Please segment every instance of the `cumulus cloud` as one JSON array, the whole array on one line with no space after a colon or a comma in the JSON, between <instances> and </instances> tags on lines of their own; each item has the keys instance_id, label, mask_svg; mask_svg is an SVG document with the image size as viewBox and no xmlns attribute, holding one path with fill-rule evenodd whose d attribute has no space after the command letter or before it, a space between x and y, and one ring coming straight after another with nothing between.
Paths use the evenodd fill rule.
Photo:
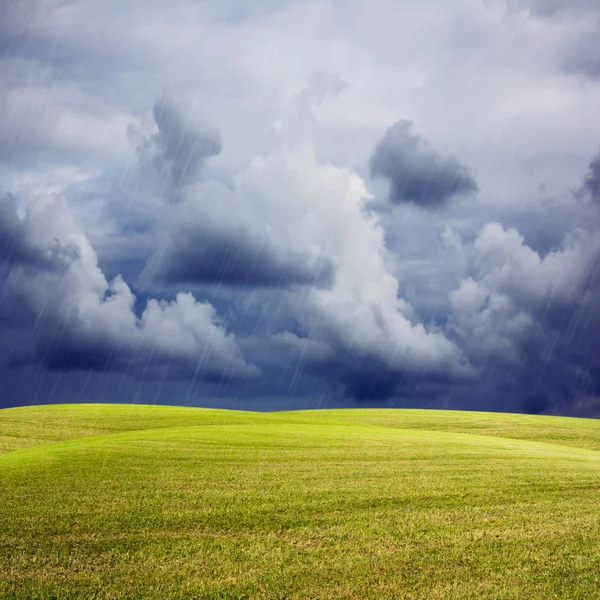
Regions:
<instances>
[{"instance_id":1,"label":"cumulus cloud","mask_svg":"<svg viewBox=\"0 0 600 600\"><path fill-rule=\"evenodd\" d=\"M600 257L600 233L578 230L566 236L560 249L541 255L528 246L517 230L504 228L499 223L490 223L483 228L475 242L471 268L473 272L449 295L453 313L448 326L457 334L472 361L484 369L494 366L506 378L519 377L521 387L519 392L524 400L534 398L538 410L549 410L557 402L564 402L566 397L572 399L598 384L598 374L595 356L600 348L590 325L600 320L596 305L600 287L597 280L597 264Z\"/></svg>"},{"instance_id":2,"label":"cumulus cloud","mask_svg":"<svg viewBox=\"0 0 600 600\"><path fill-rule=\"evenodd\" d=\"M377 144L371 157L369 165L371 177L380 177L388 180L390 186L389 199L393 204L411 203L427 208L435 208L460 195L476 192L478 188L468 169L452 157L444 157L430 147L424 139L413 132L413 125L411 121L404 120L396 123L387 129L383 137Z\"/></svg>"},{"instance_id":3,"label":"cumulus cloud","mask_svg":"<svg viewBox=\"0 0 600 600\"><path fill-rule=\"evenodd\" d=\"M62 198L38 200L28 205L23 229L43 252L57 241L65 247L76 247L77 253L63 270L55 271L15 268L8 277L7 288L26 306L37 321L35 344L30 356L13 357L14 365L35 361L52 370L117 370L135 374L148 370L165 369L175 375L183 372L201 379L223 379L253 377L258 371L242 358L232 335L227 333L210 304L197 302L191 294L180 293L171 301L149 300L139 317L135 309L136 297L122 278L118 277L109 283L98 266L96 254L85 234L79 229Z\"/></svg>"},{"instance_id":4,"label":"cumulus cloud","mask_svg":"<svg viewBox=\"0 0 600 600\"><path fill-rule=\"evenodd\" d=\"M30 239L29 231L26 225L18 216L16 198L10 193L0 197L0 261L6 262L13 267L19 265L43 269L49 269L58 268L77 255L77 249L72 246L64 247L56 240L52 241L45 247L37 247L34 241Z\"/></svg>"},{"instance_id":5,"label":"cumulus cloud","mask_svg":"<svg viewBox=\"0 0 600 600\"><path fill-rule=\"evenodd\" d=\"M441 377L458 380L469 376L470 370L459 349L439 331L428 330L417 320L413 322L410 306L398 297L398 280L388 271L384 233L376 215L367 211L364 203L371 197L363 180L351 170L320 163L312 153L300 151L296 153L276 153L262 159L249 177L254 189L262 189L262 196L278 202L285 198L290 219L296 230L336 264L336 273L332 286L320 289L311 286L289 297L290 309L303 333L289 338L299 368L338 380L348 395L361 398L392 396L405 377L419 373L425 377Z\"/></svg>"},{"instance_id":6,"label":"cumulus cloud","mask_svg":"<svg viewBox=\"0 0 600 600\"><path fill-rule=\"evenodd\" d=\"M467 380L473 373L461 352L439 329L426 328L408 304L399 297L399 282L389 271L384 232L377 215L367 210L366 202L372 197L364 182L353 170L319 161L311 145L310 131L298 125L298 111L293 111L280 124L280 146L268 154L255 156L234 178L231 189L212 181L201 181L188 186L171 212L167 238L146 268L142 279L167 282L218 283L248 287L278 287L290 290L283 298L289 319L295 323L294 331L283 331L278 344L285 345L292 369L340 385L347 396L363 399L391 397L409 379L430 378L454 382ZM337 79L327 78L325 90L338 91ZM322 89L311 106L314 112L326 95ZM299 97L301 109L308 93L302 92Z\"/></svg>"},{"instance_id":7,"label":"cumulus cloud","mask_svg":"<svg viewBox=\"0 0 600 600\"><path fill-rule=\"evenodd\" d=\"M214 181L200 181L199 172L206 158L222 147L218 138L196 128L186 129L179 114L167 107L162 109L162 115L155 106L154 116L160 131L152 138L156 147L163 150L152 160L159 173L163 173L165 164L169 164L167 195L178 200L176 206L170 208L160 226L158 248L147 264L139 280L145 285L210 284L249 288L286 288L299 285L325 286L331 284L335 269L333 262L321 253L294 219L301 218L302 207L294 206L293 195L289 190L282 191L282 197L278 198L253 187L252 176L260 167L260 157L234 180L231 188ZM169 113L168 126L164 124L164 113Z\"/></svg>"}]
</instances>

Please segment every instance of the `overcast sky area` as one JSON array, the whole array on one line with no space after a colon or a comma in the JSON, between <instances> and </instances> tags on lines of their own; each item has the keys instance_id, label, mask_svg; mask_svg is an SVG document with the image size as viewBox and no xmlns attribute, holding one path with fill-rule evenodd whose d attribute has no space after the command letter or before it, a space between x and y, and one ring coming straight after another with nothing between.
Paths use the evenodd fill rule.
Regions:
<instances>
[{"instance_id":1,"label":"overcast sky area","mask_svg":"<svg viewBox=\"0 0 600 600\"><path fill-rule=\"evenodd\" d=\"M3 0L0 9L0 406L71 402L126 402L200 405L263 410L348 406L388 406L511 411L600 417L600 6L597 0L223 0Z\"/></svg>"}]
</instances>

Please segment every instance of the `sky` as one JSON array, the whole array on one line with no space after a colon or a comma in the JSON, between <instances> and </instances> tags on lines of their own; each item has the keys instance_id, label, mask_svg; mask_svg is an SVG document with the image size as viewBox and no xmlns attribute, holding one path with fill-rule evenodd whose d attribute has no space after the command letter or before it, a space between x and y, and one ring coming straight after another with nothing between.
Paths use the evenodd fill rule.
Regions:
<instances>
[{"instance_id":1,"label":"sky","mask_svg":"<svg viewBox=\"0 0 600 600\"><path fill-rule=\"evenodd\" d=\"M6 0L0 4L0 407L63 402L137 402L264 410L339 407L412 407L504 411L600 417L600 7L597 0L329 0L142 0Z\"/></svg>"}]
</instances>

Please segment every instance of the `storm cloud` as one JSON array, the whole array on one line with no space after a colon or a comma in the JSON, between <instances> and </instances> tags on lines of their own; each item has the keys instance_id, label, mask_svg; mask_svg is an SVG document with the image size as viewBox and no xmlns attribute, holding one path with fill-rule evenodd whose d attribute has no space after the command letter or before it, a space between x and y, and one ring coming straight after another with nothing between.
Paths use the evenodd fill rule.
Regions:
<instances>
[{"instance_id":1,"label":"storm cloud","mask_svg":"<svg viewBox=\"0 0 600 600\"><path fill-rule=\"evenodd\" d=\"M591 160L588 171L585 176L583 182L582 187L578 190L577 195L579 198L588 199L595 203L600 203L600 150L595 157Z\"/></svg>"},{"instance_id":2,"label":"storm cloud","mask_svg":"<svg viewBox=\"0 0 600 600\"><path fill-rule=\"evenodd\" d=\"M597 75L597 1L533 0L394 2L265 1L252 5L174 0L167 11L161 2L75 2L28 0L0 4L0 174L3 189L15 193L0 200L0 375L5 391L0 404L70 401L147 401L264 409L318 406L417 406L600 415L599 285L599 202L600 79Z\"/></svg>"},{"instance_id":3,"label":"storm cloud","mask_svg":"<svg viewBox=\"0 0 600 600\"><path fill-rule=\"evenodd\" d=\"M508 378L517 378L520 389L519 395L523 400L522 410L551 410L561 404L577 401L588 392L597 390L600 383L597 357L600 350L596 333L600 318L596 305L600 292L597 267L600 256L600 232L577 230L566 236L560 248L542 255L530 248L516 229L505 230L499 223L490 223L483 228L475 242L471 276L463 280L459 288L449 293L453 311L449 326L460 336L471 360L485 372L491 367Z\"/></svg>"},{"instance_id":4,"label":"storm cloud","mask_svg":"<svg viewBox=\"0 0 600 600\"><path fill-rule=\"evenodd\" d=\"M149 262L142 275L142 281L154 282L160 285L193 284L211 284L250 288L256 287L275 288L286 288L296 285L312 285L317 286L330 285L334 275L334 268L331 262L325 259L317 259L311 263L302 255L283 252L270 241L268 235L253 234L246 230L216 226L205 223L194 227L184 226L172 233L169 242Z\"/></svg>"},{"instance_id":5,"label":"storm cloud","mask_svg":"<svg viewBox=\"0 0 600 600\"><path fill-rule=\"evenodd\" d=\"M30 313L35 324L34 344L30 351L12 356L11 365L20 366L37 362L51 370L115 370L134 374L139 370L156 369L157 365L170 368L175 373L183 371L200 379L251 377L257 374L256 368L246 363L240 355L233 336L225 331L211 304L197 302L190 293L179 293L172 301L149 299L139 315L135 311L136 297L121 276L108 283L98 265L96 253L70 213L63 199L38 199L28 206L26 221L22 225L21 234L33 239L42 254L55 244L77 248L63 269L53 270L38 268L30 263L18 264L8 275L5 292L14 296Z\"/></svg>"},{"instance_id":6,"label":"storm cloud","mask_svg":"<svg viewBox=\"0 0 600 600\"><path fill-rule=\"evenodd\" d=\"M371 177L380 177L388 180L390 186L389 199L393 204L411 203L427 208L436 208L458 196L476 192L478 188L468 169L452 157L444 157L430 147L424 139L413 132L414 124L405 120L396 123L388 128L383 137L377 144L369 162Z\"/></svg>"}]
</instances>

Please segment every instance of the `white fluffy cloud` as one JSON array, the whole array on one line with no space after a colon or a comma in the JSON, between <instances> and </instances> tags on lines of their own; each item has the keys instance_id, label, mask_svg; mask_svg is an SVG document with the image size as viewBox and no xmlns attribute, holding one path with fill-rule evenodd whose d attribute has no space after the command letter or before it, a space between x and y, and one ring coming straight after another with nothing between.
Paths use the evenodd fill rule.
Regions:
<instances>
[{"instance_id":1,"label":"white fluffy cloud","mask_svg":"<svg viewBox=\"0 0 600 600\"><path fill-rule=\"evenodd\" d=\"M294 312L309 339L328 343L333 351L378 358L388 370L445 372L460 371L461 352L439 332L427 332L421 323L411 323L410 307L398 297L398 281L387 269L384 235L376 214L367 212L364 204L370 195L363 181L352 171L317 162L313 154L300 152L295 155L289 153L268 157L255 162L248 176L252 190L261 190L264 200L280 206L282 220L286 216L290 233L308 247L316 248L334 263L336 271L332 287L310 288L290 298Z\"/></svg>"}]
</instances>

